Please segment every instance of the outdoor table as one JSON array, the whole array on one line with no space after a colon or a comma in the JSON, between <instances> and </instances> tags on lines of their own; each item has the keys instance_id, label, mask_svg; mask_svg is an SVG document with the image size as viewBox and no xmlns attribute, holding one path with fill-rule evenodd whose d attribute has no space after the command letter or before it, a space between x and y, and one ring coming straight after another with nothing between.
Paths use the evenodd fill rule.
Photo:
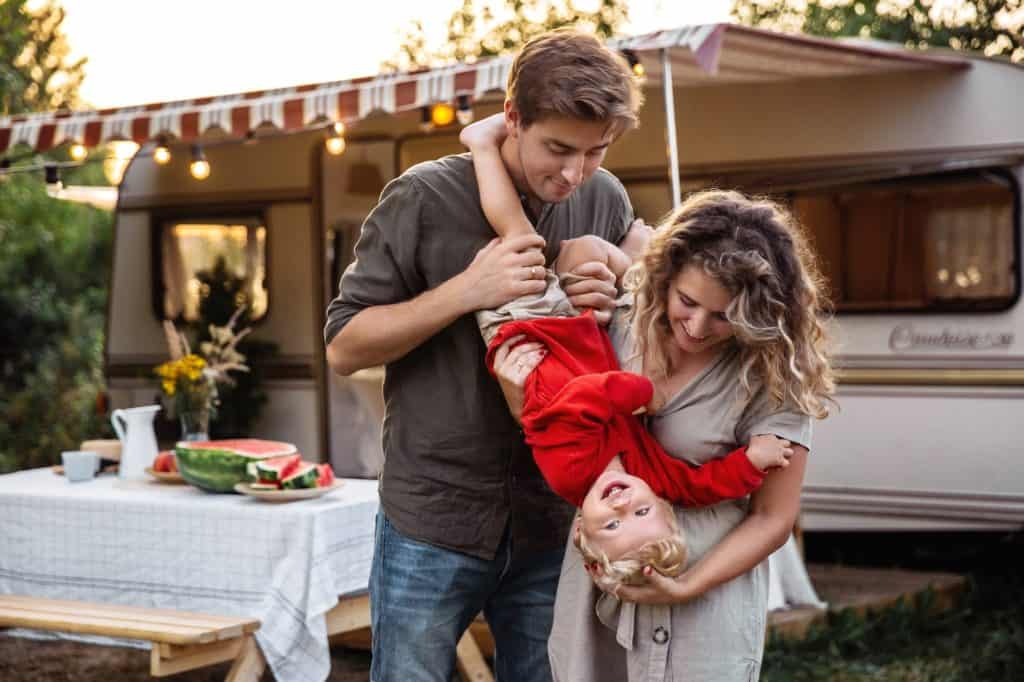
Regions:
<instances>
[{"instance_id":1,"label":"outdoor table","mask_svg":"<svg viewBox=\"0 0 1024 682\"><path fill-rule=\"evenodd\" d=\"M376 480L344 479L344 485L320 498L275 504L236 494L209 494L187 485L121 480L108 474L87 482L71 483L47 467L0 476L0 593L253 617L263 623L254 636L277 680L325 680L331 667L327 631L338 632L339 596L367 590L378 501ZM339 614L353 621L352 610Z\"/></svg>"}]
</instances>

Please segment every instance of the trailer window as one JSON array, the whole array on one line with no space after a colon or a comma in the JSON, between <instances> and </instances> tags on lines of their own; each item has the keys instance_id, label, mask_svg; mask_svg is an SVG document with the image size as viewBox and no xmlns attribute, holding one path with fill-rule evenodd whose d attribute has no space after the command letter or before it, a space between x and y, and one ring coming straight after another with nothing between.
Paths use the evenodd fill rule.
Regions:
<instances>
[{"instance_id":1,"label":"trailer window","mask_svg":"<svg viewBox=\"0 0 1024 682\"><path fill-rule=\"evenodd\" d=\"M204 300L212 296L221 296L236 306L251 305L251 319L255 321L265 317L268 305L266 282L266 229L260 217L215 220L169 220L162 223L160 231L160 280L162 292L161 310L165 319L179 319L194 321L200 319L200 307Z\"/></svg>"},{"instance_id":2,"label":"trailer window","mask_svg":"<svg viewBox=\"0 0 1024 682\"><path fill-rule=\"evenodd\" d=\"M830 285L837 312L980 310L1002 309L1012 304L1018 294L1016 217L1017 187L1004 176L987 172L965 175L943 176L876 183L792 195L792 207L808 231Z\"/></svg>"}]
</instances>

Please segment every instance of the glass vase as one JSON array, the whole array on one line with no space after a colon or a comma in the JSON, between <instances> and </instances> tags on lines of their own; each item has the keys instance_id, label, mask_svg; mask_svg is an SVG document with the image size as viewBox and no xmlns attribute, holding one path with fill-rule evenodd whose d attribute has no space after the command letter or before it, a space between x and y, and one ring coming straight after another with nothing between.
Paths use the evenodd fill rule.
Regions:
<instances>
[{"instance_id":1,"label":"glass vase","mask_svg":"<svg viewBox=\"0 0 1024 682\"><path fill-rule=\"evenodd\" d=\"M181 434L181 440L186 441L205 441L209 440L209 433L210 409L208 407L185 411L180 412Z\"/></svg>"}]
</instances>

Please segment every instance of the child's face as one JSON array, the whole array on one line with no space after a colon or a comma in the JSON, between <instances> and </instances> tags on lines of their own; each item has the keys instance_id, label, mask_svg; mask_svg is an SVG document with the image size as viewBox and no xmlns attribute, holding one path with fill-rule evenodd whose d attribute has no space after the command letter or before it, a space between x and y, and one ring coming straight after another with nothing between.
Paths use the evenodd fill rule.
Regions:
<instances>
[{"instance_id":1,"label":"child's face","mask_svg":"<svg viewBox=\"0 0 1024 682\"><path fill-rule=\"evenodd\" d=\"M584 499L581 511L581 529L591 544L605 553L610 560L616 560L647 543L667 537L674 532L668 517L672 513L670 505L654 494L650 487L641 479L621 471L608 470L599 477Z\"/></svg>"}]
</instances>

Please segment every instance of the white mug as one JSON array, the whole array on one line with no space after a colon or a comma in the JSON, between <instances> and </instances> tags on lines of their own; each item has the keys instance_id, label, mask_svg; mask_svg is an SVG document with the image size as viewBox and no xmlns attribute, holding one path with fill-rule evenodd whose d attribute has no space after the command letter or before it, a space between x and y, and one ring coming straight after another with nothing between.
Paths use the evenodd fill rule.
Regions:
<instances>
[{"instance_id":1,"label":"white mug","mask_svg":"<svg viewBox=\"0 0 1024 682\"><path fill-rule=\"evenodd\" d=\"M70 482L76 482L90 480L95 476L99 469L100 459L98 454L94 452L84 451L65 451L61 453L65 477Z\"/></svg>"}]
</instances>

